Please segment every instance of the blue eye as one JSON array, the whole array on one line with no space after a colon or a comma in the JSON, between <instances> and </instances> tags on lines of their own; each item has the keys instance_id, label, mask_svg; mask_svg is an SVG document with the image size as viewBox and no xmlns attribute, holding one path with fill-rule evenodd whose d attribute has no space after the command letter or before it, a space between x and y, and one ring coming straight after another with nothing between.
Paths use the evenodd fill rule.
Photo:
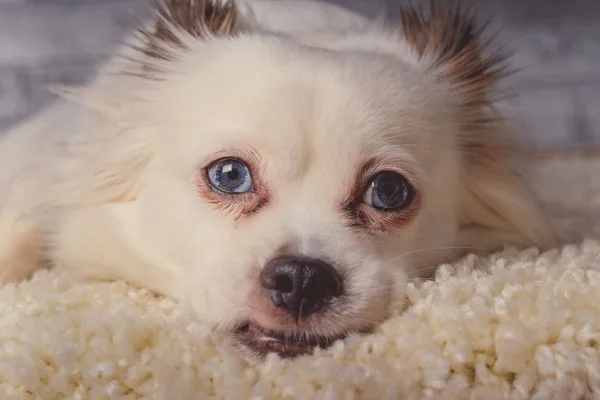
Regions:
<instances>
[{"instance_id":1,"label":"blue eye","mask_svg":"<svg viewBox=\"0 0 600 400\"><path fill-rule=\"evenodd\" d=\"M208 168L208 178L212 186L216 189L225 193L234 194L246 193L254 190L251 174L248 165L239 159L223 159L215 162Z\"/></svg>"},{"instance_id":2,"label":"blue eye","mask_svg":"<svg viewBox=\"0 0 600 400\"><path fill-rule=\"evenodd\" d=\"M397 173L390 171L385 171L377 174L372 178L364 194L363 202L372 207L384 211L390 211L404 209L411 205L414 197L414 189L405 177Z\"/></svg>"}]
</instances>

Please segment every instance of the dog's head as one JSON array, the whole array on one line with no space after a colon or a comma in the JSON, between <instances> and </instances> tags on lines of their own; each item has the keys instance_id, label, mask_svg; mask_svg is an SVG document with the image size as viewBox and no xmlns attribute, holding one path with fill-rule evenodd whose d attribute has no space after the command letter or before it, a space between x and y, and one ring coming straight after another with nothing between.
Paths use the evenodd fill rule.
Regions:
<instances>
[{"instance_id":1,"label":"dog's head","mask_svg":"<svg viewBox=\"0 0 600 400\"><path fill-rule=\"evenodd\" d=\"M393 298L402 298L404 282L467 248L488 249L511 243L546 245L552 238L535 203L506 161L507 154L500 136L505 130L489 94L502 72L499 57L484 54L473 20L456 8L446 12L434 6L429 16L408 8L404 12L402 29L380 34L385 47L375 50L360 41L355 50L351 35L335 45L306 45L288 38L246 31L236 19L236 8L231 2L168 0L155 29L144 31L137 46L141 54L129 79L122 76L115 81L126 88L124 98L109 119L121 128L111 141L110 156L102 157L101 171L90 178L94 198L128 202L128 215L134 215L135 232L126 239L145 260L183 272L182 290L201 318L234 334L258 353L273 351L289 356L307 352L314 345L326 345L346 334L371 329L386 316Z\"/></svg>"}]
</instances>

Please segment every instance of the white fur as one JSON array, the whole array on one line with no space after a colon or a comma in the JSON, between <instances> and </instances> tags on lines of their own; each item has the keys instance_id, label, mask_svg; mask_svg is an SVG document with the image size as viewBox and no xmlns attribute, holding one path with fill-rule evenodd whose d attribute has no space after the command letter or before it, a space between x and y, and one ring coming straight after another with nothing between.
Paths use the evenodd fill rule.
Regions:
<instances>
[{"instance_id":1,"label":"white fur","mask_svg":"<svg viewBox=\"0 0 600 400\"><path fill-rule=\"evenodd\" d=\"M203 320L226 328L253 317L247 298L253 274L282 250L331 260L346 278L347 305L338 314L314 329L319 333L328 334L371 327L386 316L388 305L407 277L418 275L466 249L497 248L505 244L546 245L553 237L536 204L515 176L472 171L460 149L461 128L457 96L451 85L429 72L427 62L416 58L398 33L332 6L287 1L285 7L264 1L242 6L245 24L260 24L260 33L200 40L179 33L189 48L166 66L162 80L150 80L113 73L127 66L127 61L115 57L87 88L65 92L67 98L0 138L0 281L25 279L42 261L60 265L85 278L121 279L188 301ZM377 155L417 178L423 203L410 224L376 237L343 225L338 210L341 195L352 185L364 159ZM199 197L194 178L201 163L215 153L231 147L258 152L271 195L269 203L256 214L236 221ZM300 15L311 24L308 30L298 23Z\"/></svg>"}]
</instances>

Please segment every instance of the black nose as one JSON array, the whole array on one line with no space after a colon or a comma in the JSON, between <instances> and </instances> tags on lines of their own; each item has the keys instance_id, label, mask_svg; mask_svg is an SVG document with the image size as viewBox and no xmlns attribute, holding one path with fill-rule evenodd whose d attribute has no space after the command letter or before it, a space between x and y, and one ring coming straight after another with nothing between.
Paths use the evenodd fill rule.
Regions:
<instances>
[{"instance_id":1,"label":"black nose","mask_svg":"<svg viewBox=\"0 0 600 400\"><path fill-rule=\"evenodd\" d=\"M342 291L341 279L333 267L329 264L321 260L302 257L283 256L272 260L265 266L260 276L261 285L269 291L270 297L275 306L286 310L296 319L307 316L321 309L327 300L340 295Z\"/></svg>"}]
</instances>

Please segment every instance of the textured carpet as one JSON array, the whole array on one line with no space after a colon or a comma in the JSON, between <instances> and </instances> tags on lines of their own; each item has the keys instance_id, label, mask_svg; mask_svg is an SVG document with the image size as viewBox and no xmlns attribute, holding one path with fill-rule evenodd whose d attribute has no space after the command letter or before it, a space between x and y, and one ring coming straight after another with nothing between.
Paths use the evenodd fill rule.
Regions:
<instances>
[{"instance_id":1,"label":"textured carpet","mask_svg":"<svg viewBox=\"0 0 600 400\"><path fill-rule=\"evenodd\" d=\"M489 257L469 256L452 264L441 265L434 280L409 284L409 309L385 322L373 335L351 337L325 351L289 362L272 356L260 365L251 366L220 338L213 335L174 302L119 282L76 285L58 271L41 271L29 282L0 288L0 399L210 399L214 398L379 399L447 398L452 399L600 399L600 242L593 240L600 237L600 157L575 157L553 157L543 162L531 179L553 213L570 234L582 236L576 243L540 254L535 248L523 251L509 249Z\"/></svg>"}]
</instances>

